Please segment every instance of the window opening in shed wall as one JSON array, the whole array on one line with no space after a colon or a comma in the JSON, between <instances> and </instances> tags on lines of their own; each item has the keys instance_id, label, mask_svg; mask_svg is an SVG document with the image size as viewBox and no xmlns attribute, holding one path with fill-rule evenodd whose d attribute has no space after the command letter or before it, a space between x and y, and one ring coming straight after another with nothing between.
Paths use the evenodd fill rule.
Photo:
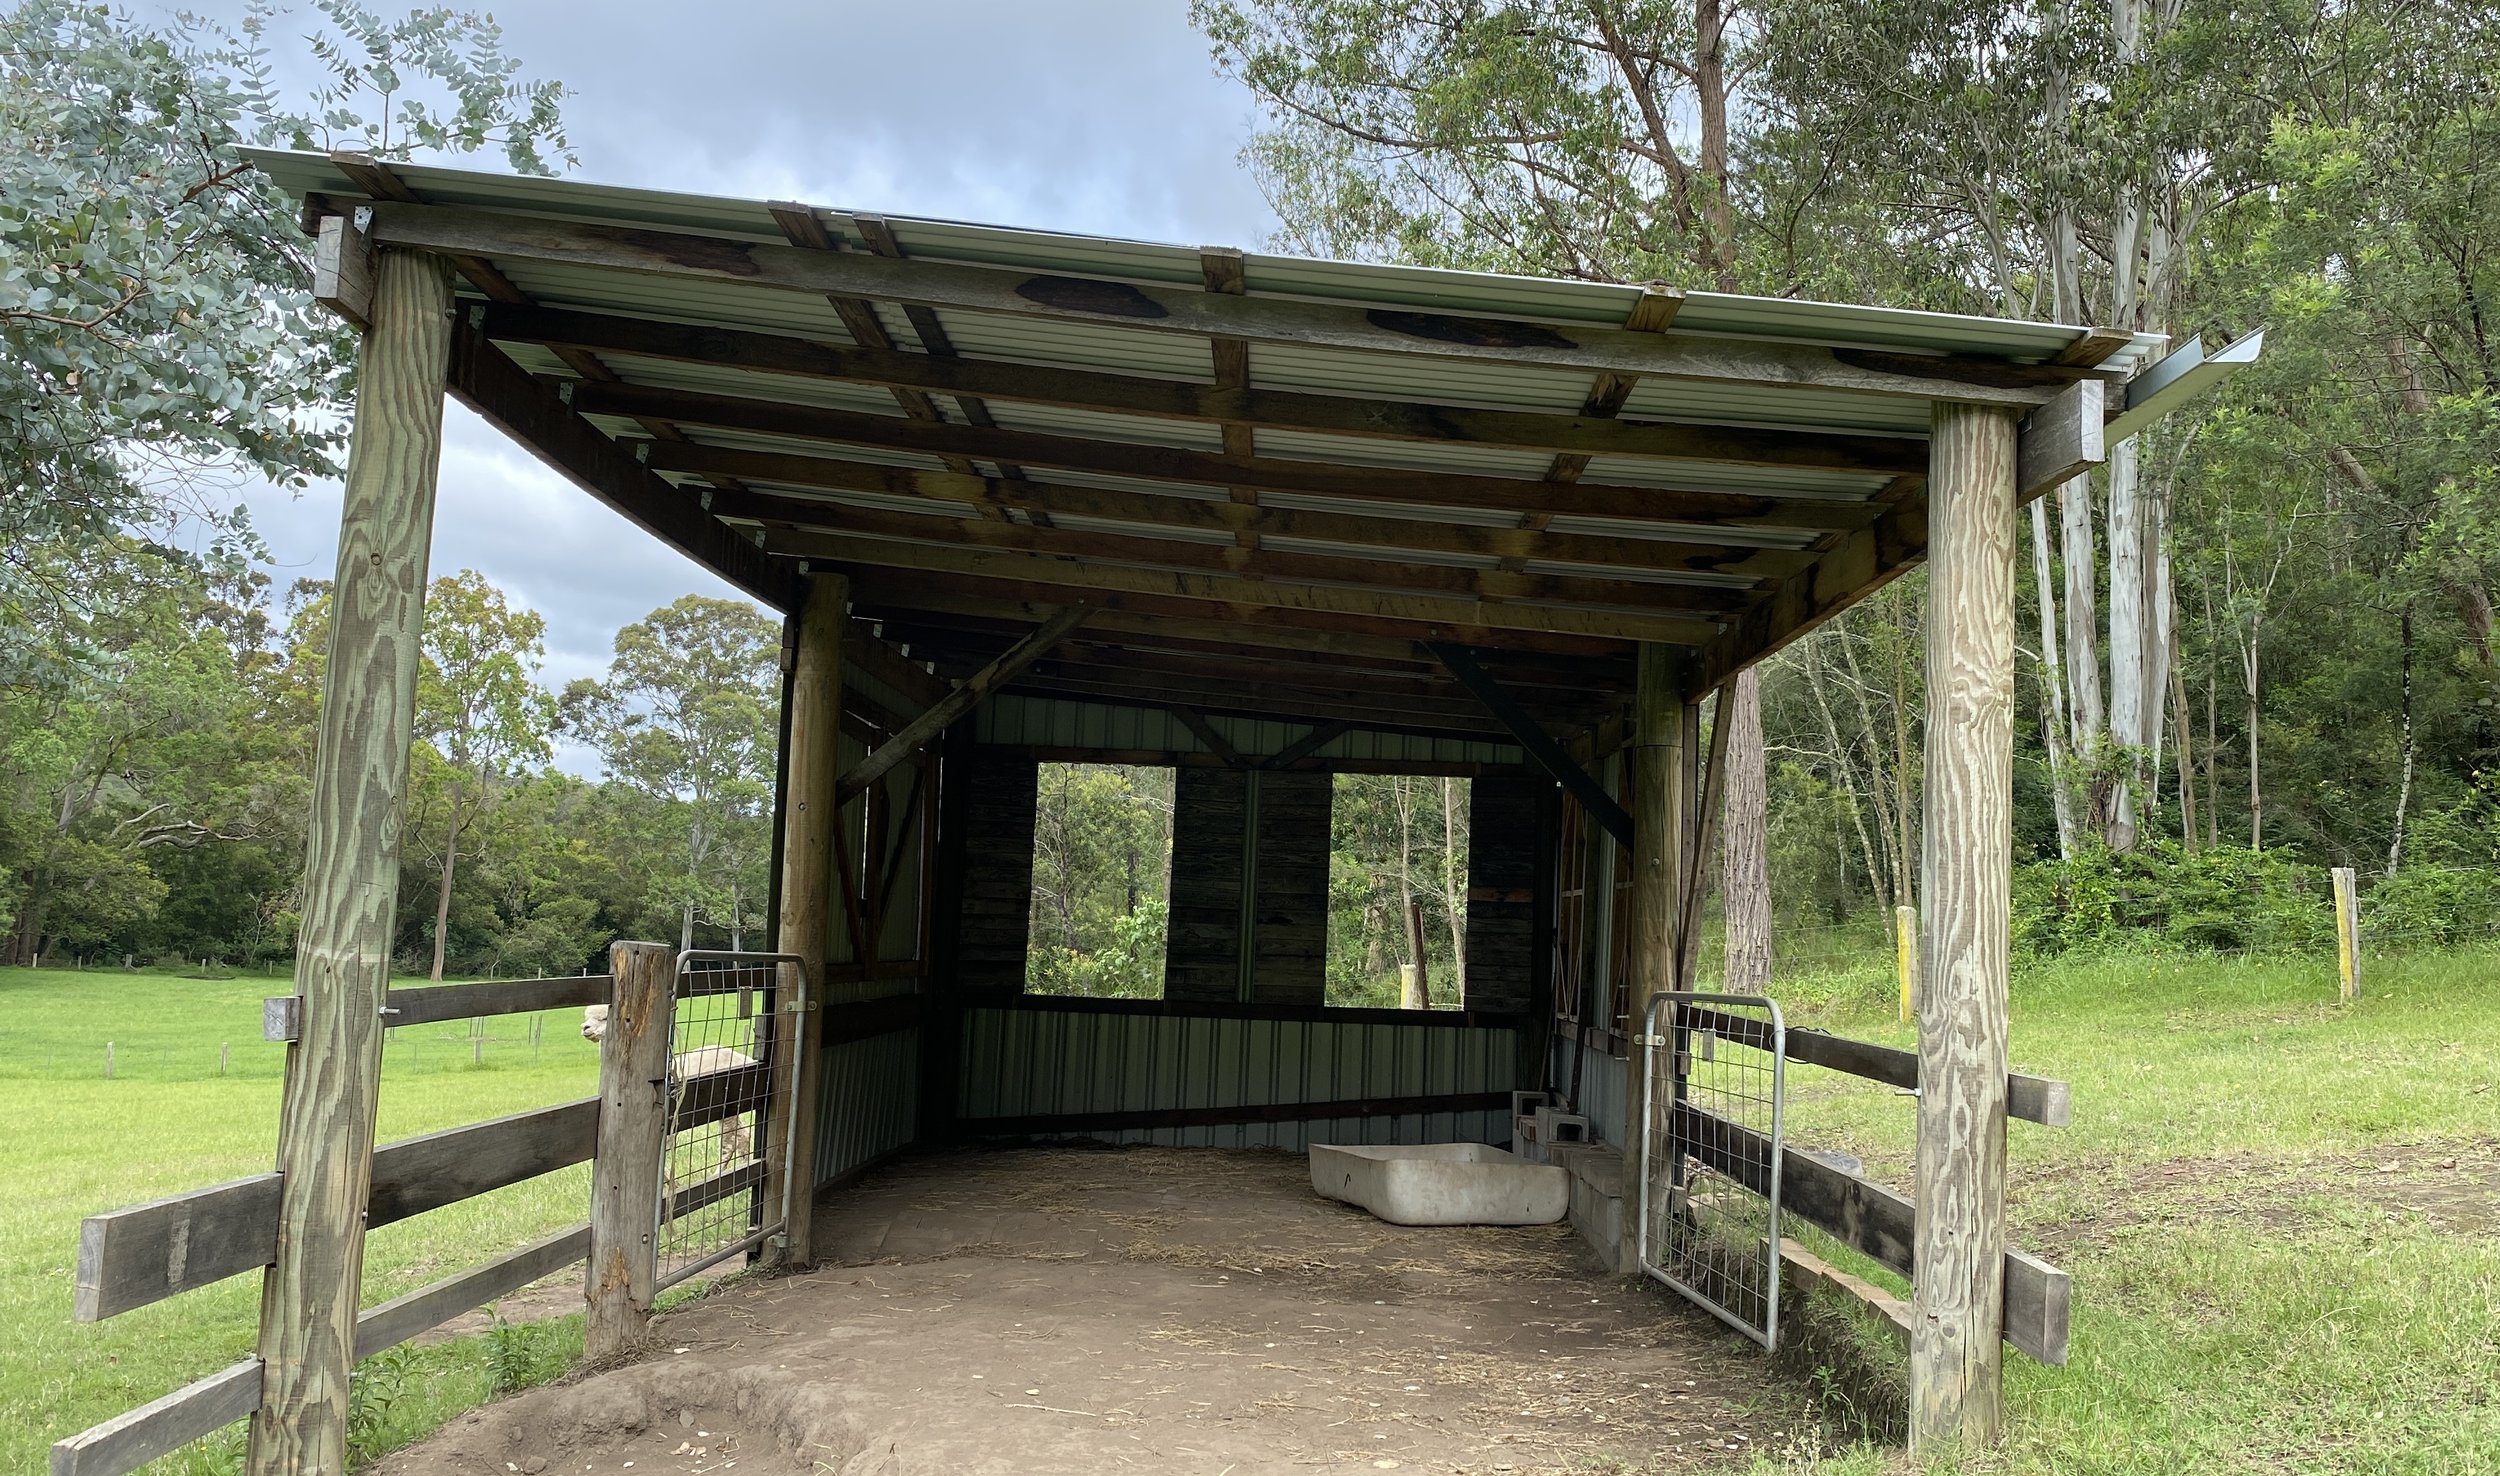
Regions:
<instances>
[{"instance_id":1,"label":"window opening in shed wall","mask_svg":"<svg viewBox=\"0 0 2500 1476\"><path fill-rule=\"evenodd\" d=\"M1327 1003L1334 1006L1399 1007L1403 1004L1399 966L1414 963L1407 912L1410 900L1421 914L1426 991L1430 1008L1455 1010L1463 997L1470 872L1471 780L1456 777L1339 773L1333 784Z\"/></svg>"},{"instance_id":2,"label":"window opening in shed wall","mask_svg":"<svg viewBox=\"0 0 2500 1476\"><path fill-rule=\"evenodd\" d=\"M1164 991L1175 776L1170 767L1045 762L1038 769L1025 989L1034 994L1120 998L1160 998Z\"/></svg>"}]
</instances>

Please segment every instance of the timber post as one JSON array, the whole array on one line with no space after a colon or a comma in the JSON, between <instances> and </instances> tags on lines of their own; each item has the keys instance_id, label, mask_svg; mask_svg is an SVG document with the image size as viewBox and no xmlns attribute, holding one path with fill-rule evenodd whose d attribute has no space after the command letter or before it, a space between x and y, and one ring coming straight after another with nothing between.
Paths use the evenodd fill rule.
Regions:
<instances>
[{"instance_id":1,"label":"timber post","mask_svg":"<svg viewBox=\"0 0 2500 1476\"><path fill-rule=\"evenodd\" d=\"M2336 919L2340 998L2346 1001L2357 1000L2363 991L2360 952L2360 925L2357 874L2355 868L2339 866L2331 870Z\"/></svg>"},{"instance_id":2,"label":"timber post","mask_svg":"<svg viewBox=\"0 0 2500 1476\"><path fill-rule=\"evenodd\" d=\"M592 1364L630 1351L646 1328L656 1291L659 1185L666 1127L664 1118L675 992L675 954L664 944L620 941L610 945L613 990L607 1030L600 1043L599 1115L593 1173L583 1355Z\"/></svg>"},{"instance_id":3,"label":"timber post","mask_svg":"<svg viewBox=\"0 0 2500 1476\"><path fill-rule=\"evenodd\" d=\"M848 580L838 574L813 574L799 619L795 669L791 686L780 907L776 923L776 949L805 957L810 974L810 1005L821 1007L827 984L828 937L838 819L837 785L842 697L842 655L849 596ZM817 1102L822 1076L822 1015L812 1011L781 1020L789 1044L777 1089L789 1092L791 1128L775 1174L765 1182L765 1205L780 1204L784 1183L790 1185L788 1222L778 1247L767 1249L768 1261L798 1268L812 1264L812 1213L816 1171ZM868 940L871 964L882 940L872 936Z\"/></svg>"},{"instance_id":4,"label":"timber post","mask_svg":"<svg viewBox=\"0 0 2500 1476\"><path fill-rule=\"evenodd\" d=\"M288 1051L276 1166L282 1177L275 1262L264 1275L259 1341L263 1395L249 1430L249 1476L343 1473L390 953L451 328L452 293L445 263L433 256L391 250L374 262L370 323L362 342L312 797L295 983L301 1026Z\"/></svg>"},{"instance_id":5,"label":"timber post","mask_svg":"<svg viewBox=\"0 0 2500 1476\"><path fill-rule=\"evenodd\" d=\"M1972 406L1939 403L1932 411L1924 787L1926 813L1921 852L1921 977L1915 995L1919 1064L1910 1434L1913 1447L1959 1444L1976 1450L2001 1437L2012 754L2014 689L2016 425L2010 414Z\"/></svg>"},{"instance_id":6,"label":"timber post","mask_svg":"<svg viewBox=\"0 0 2500 1476\"><path fill-rule=\"evenodd\" d=\"M1633 832L1632 937L1629 958L1627 1025L1635 1038L1644 1033L1651 997L1677 987L1689 803L1685 790L1689 769L1684 747L1687 731L1681 650L1653 642L1638 647L1633 721L1625 754ZM1640 1048L1627 1050L1627 1115L1621 1147L1629 1173L1641 1149L1641 1131L1647 1106Z\"/></svg>"}]
</instances>

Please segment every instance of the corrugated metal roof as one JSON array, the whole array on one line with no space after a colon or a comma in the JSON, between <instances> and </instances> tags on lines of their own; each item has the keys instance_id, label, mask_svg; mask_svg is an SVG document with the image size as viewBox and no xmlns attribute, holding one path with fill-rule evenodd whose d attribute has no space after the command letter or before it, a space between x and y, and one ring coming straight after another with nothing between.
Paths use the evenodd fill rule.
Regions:
<instances>
[{"instance_id":1,"label":"corrugated metal roof","mask_svg":"<svg viewBox=\"0 0 2500 1476\"><path fill-rule=\"evenodd\" d=\"M511 334L566 331L518 321L487 331L527 374L604 377L659 395L692 393L875 417L873 437L933 448L920 452L704 425L708 417L777 423L754 406L725 415L687 401L656 421L603 412L592 423L627 444L670 433L698 445L929 471L967 466L991 478L992 531L1049 522L1055 551L1087 532L1244 552L1217 595L1182 594L1238 625L1245 607L1286 605L1263 580L1321 585L1298 556L1316 554L1362 571L1396 602L1328 605L1421 630L1539 631L1583 651L1588 622L1555 624L1489 571L1539 576L1558 608L1600 612L1643 586L1698 586L1767 595L1771 579L1619 561L1592 540L1656 540L1795 551L1819 550L1880 512L1850 507L1894 492L1894 468L1921 466L1933 395L2037 403L2047 386L2007 393L1970 360L2037 364L2085 336L2078 327L1701 292L1685 295L1665 337L1624 332L1642 287L1243 253L1247 295L1291 304L1244 323L1245 390L1294 394L1232 429L1207 418L1232 404L1173 387L1224 387L1227 319L1168 296L1205 287L1207 257L1193 247L898 216L865 233L858 213L817 208L813 217L843 251L869 251L872 234L930 272L884 263L826 267L659 238L506 233L485 258L528 304L642 321L781 335L839 349L859 347L844 321L866 309L898 348L964 360L976 368L896 367L797 349L768 371L719 341L632 330L638 350L555 351ZM394 163L397 181L424 204L780 246L789 241L770 203ZM842 531L842 508L928 515L931 535L976 512L968 503L810 486L766 467L747 477L662 474L688 495L743 484L785 503L720 512ZM1183 526L1142 505L1085 504L1086 488L1369 519L1310 528L1246 513L1234 530ZM284 190L360 201L363 175L324 155L256 150L249 155ZM1404 591L1384 567L1402 563L1489 574L1436 593ZM836 302L802 283L832 278L938 305ZM1040 383L979 365L1035 366L1125 377ZM917 555L912 567L990 578L1018 567L985 554L978 568ZM1497 555L1482 541L1426 536L1425 526L1518 530ZM1652 494L1698 494L1673 523L1639 516ZM1708 633L1709 615L1682 613L1644 629ZM1763 500L1713 522L1710 495ZM1166 292L1089 295L1067 278ZM1624 433L1590 420L1618 400ZM1720 427L1697 439L1640 426ZM1621 378L1646 353L1673 362ZM1926 375L1918 361L1942 354L1962 359ZM948 429L904 425L934 408ZM1081 444L1019 446L1019 435Z\"/></svg>"}]
</instances>

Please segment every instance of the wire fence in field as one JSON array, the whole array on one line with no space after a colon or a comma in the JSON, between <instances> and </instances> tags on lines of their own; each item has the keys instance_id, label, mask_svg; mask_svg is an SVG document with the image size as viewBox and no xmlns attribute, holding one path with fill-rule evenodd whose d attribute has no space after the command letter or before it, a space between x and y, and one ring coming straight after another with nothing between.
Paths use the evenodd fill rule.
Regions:
<instances>
[{"instance_id":1,"label":"wire fence in field","mask_svg":"<svg viewBox=\"0 0 2500 1476\"><path fill-rule=\"evenodd\" d=\"M260 1038L257 1017L222 1008L216 1013L237 1018L197 1022L121 1020L85 1029L31 1028L20 1041L0 1027L0 1077L168 1082L282 1080L287 1046ZM599 1048L580 1036L581 1013L576 1009L386 1029L384 1067L392 1075L545 1068L573 1070L595 1077ZM218 1029L222 1023L238 1027L230 1035Z\"/></svg>"}]
</instances>

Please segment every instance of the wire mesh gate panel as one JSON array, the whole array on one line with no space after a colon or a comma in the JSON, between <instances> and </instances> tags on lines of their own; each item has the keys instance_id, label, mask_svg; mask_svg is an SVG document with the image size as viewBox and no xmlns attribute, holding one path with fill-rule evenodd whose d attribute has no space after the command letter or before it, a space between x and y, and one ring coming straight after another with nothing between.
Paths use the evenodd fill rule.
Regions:
<instances>
[{"instance_id":1,"label":"wire mesh gate panel","mask_svg":"<svg viewBox=\"0 0 2500 1476\"><path fill-rule=\"evenodd\" d=\"M1764 997L1685 993L1654 996L1641 1039L1647 1108L1641 1137L1639 1257L1646 1270L1768 1349L1777 1347L1780 1271L1779 1187L1782 1163L1785 1027L1778 1004Z\"/></svg>"},{"instance_id":2,"label":"wire mesh gate panel","mask_svg":"<svg viewBox=\"0 0 2500 1476\"><path fill-rule=\"evenodd\" d=\"M655 1238L658 1288L671 1285L779 1234L787 1223L791 1185L771 1169L786 1162L793 1106L788 1092L776 1092L809 998L803 963L793 954L691 949L678 957L670 1026L670 1055L664 1089L664 1132ZM765 1186L780 1179L779 1202L765 1204Z\"/></svg>"}]
</instances>

